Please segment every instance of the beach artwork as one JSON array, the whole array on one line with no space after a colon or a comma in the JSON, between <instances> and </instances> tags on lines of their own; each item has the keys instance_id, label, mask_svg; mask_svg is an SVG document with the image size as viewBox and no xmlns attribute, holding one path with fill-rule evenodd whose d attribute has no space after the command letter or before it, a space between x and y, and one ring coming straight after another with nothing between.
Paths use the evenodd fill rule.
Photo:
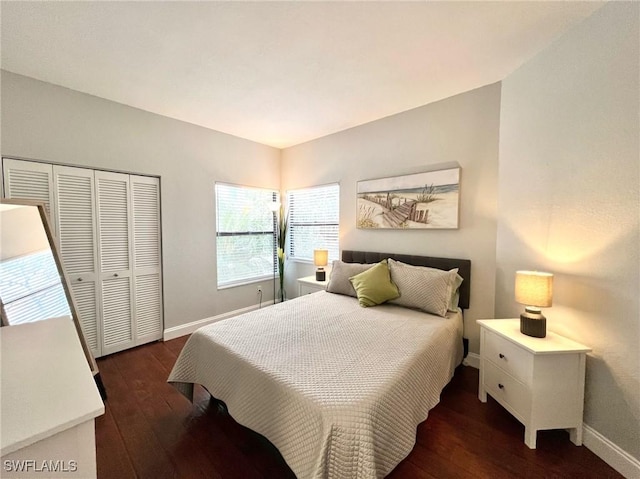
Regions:
<instances>
[{"instance_id":1,"label":"beach artwork","mask_svg":"<svg viewBox=\"0 0 640 479\"><path fill-rule=\"evenodd\" d=\"M359 181L357 185L357 227L367 229L458 229L460 168L447 169L394 177Z\"/></svg>"}]
</instances>

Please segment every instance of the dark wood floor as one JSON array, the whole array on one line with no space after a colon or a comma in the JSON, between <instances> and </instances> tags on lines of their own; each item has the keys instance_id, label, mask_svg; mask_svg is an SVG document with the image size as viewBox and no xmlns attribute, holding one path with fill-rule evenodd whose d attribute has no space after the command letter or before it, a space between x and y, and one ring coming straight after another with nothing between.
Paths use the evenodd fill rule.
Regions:
<instances>
[{"instance_id":1,"label":"dark wood floor","mask_svg":"<svg viewBox=\"0 0 640 479\"><path fill-rule=\"evenodd\" d=\"M98 479L152 478L290 478L295 477L276 449L263 437L237 424L203 389L198 387L196 401L193 405L166 383L167 377L187 337L170 341L153 343L97 360L108 395L105 415L96 420ZM493 478L617 478L622 477L587 449L573 445L564 431L544 431L538 433L537 450L530 450L523 443L524 427L490 398L488 403L482 405L477 398L478 371L469 367L459 367L452 381L444 390L440 403L431 411L427 420L418 427L417 444L409 456L390 474L389 478Z\"/></svg>"}]
</instances>

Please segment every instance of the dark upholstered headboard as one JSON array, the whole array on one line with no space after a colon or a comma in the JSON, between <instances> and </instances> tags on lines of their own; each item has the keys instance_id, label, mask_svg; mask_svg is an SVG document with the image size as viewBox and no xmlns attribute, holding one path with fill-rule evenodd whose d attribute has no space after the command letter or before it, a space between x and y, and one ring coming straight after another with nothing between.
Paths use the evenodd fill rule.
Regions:
<instances>
[{"instance_id":1,"label":"dark upholstered headboard","mask_svg":"<svg viewBox=\"0 0 640 479\"><path fill-rule=\"evenodd\" d=\"M342 261L350 263L375 263L387 258L391 258L404 263L419 266L425 266L445 270L449 270L454 268L458 268L458 273L464 280L460 288L460 293L459 306L463 309L468 309L470 304L470 291L471 261L465 259L443 258L401 254L370 252L347 250L342 250Z\"/></svg>"}]
</instances>

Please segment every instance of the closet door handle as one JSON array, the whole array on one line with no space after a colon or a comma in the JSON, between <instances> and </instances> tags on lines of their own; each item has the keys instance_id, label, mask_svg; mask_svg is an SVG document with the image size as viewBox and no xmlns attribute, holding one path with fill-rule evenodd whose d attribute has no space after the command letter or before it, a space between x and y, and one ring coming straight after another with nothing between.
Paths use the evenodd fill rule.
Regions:
<instances>
[{"instance_id":1,"label":"closet door handle","mask_svg":"<svg viewBox=\"0 0 640 479\"><path fill-rule=\"evenodd\" d=\"M505 356L501 353L499 353L499 358L501 359L505 359Z\"/></svg>"},{"instance_id":2,"label":"closet door handle","mask_svg":"<svg viewBox=\"0 0 640 479\"><path fill-rule=\"evenodd\" d=\"M504 389L504 385L500 383L498 385L499 389L502 389L500 390Z\"/></svg>"}]
</instances>

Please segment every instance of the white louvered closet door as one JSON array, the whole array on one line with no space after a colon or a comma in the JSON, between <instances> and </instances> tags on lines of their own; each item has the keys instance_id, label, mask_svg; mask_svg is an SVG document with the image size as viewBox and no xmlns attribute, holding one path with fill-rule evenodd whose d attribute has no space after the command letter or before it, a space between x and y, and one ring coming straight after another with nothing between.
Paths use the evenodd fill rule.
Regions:
<instances>
[{"instance_id":1,"label":"white louvered closet door","mask_svg":"<svg viewBox=\"0 0 640 479\"><path fill-rule=\"evenodd\" d=\"M98 253L100 259L99 270L101 312L103 325L102 335L103 341L103 354L108 354L135 346L134 323L135 315L133 297L132 258L131 206L129 184L129 175L99 171L95 171L97 199Z\"/></svg>"},{"instance_id":2,"label":"white louvered closet door","mask_svg":"<svg viewBox=\"0 0 640 479\"><path fill-rule=\"evenodd\" d=\"M86 341L95 357L102 356L102 347L100 309L98 305L98 266L95 209L94 170L71 167L66 167L53 165L54 198L57 206L56 225L59 235L60 251L79 315L81 325Z\"/></svg>"},{"instance_id":3,"label":"white louvered closet door","mask_svg":"<svg viewBox=\"0 0 640 479\"><path fill-rule=\"evenodd\" d=\"M130 182L132 202L133 236L133 278L135 313L136 311L135 331L136 345L141 344L161 338L163 325L162 316L161 252L160 209L160 189L159 178L135 176L131 175Z\"/></svg>"},{"instance_id":4,"label":"white louvered closet door","mask_svg":"<svg viewBox=\"0 0 640 479\"><path fill-rule=\"evenodd\" d=\"M52 217L52 212L55 212L55 206L53 190L53 184L52 165L30 161L19 160L8 158L3 158L4 193L6 198L25 199L40 201L44 203L47 214L50 220ZM55 221L49 221L54 236L58 236L55 227Z\"/></svg>"}]
</instances>

